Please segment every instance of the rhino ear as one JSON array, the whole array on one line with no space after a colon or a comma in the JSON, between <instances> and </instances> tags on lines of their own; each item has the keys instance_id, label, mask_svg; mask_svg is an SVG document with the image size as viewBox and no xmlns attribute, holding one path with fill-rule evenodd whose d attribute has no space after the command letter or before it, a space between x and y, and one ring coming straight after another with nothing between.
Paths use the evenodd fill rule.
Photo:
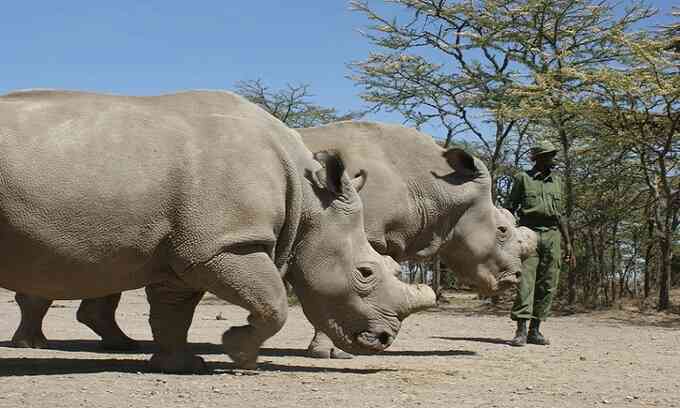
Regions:
<instances>
[{"instance_id":1,"label":"rhino ear","mask_svg":"<svg viewBox=\"0 0 680 408\"><path fill-rule=\"evenodd\" d=\"M352 184L356 191L359 192L364 186L366 182L367 176L367 172L363 169L362 168L353 180L352 178Z\"/></svg>"},{"instance_id":2,"label":"rhino ear","mask_svg":"<svg viewBox=\"0 0 680 408\"><path fill-rule=\"evenodd\" d=\"M443 153L444 157L450 166L457 172L462 174L471 175L478 174L479 170L475 164L475 160L470 154L463 150L459 148L450 148Z\"/></svg>"},{"instance_id":3,"label":"rhino ear","mask_svg":"<svg viewBox=\"0 0 680 408\"><path fill-rule=\"evenodd\" d=\"M342 176L345 171L345 167L343 162L337 153L332 151L322 151L314 153L314 157L322 166L322 168L314 173L313 178L318 187L326 189L330 191L337 196L341 195L343 191L343 187Z\"/></svg>"}]
</instances>

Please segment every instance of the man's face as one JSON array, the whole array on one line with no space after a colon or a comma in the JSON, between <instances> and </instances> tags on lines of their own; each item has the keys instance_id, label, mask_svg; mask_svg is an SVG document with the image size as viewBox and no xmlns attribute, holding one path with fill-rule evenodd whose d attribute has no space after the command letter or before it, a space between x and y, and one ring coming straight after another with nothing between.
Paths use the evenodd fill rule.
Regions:
<instances>
[{"instance_id":1,"label":"man's face","mask_svg":"<svg viewBox=\"0 0 680 408\"><path fill-rule=\"evenodd\" d=\"M542 170L551 170L555 165L554 159L556 154L554 153L545 153L547 154L542 154L535 157L535 163L536 167Z\"/></svg>"}]
</instances>

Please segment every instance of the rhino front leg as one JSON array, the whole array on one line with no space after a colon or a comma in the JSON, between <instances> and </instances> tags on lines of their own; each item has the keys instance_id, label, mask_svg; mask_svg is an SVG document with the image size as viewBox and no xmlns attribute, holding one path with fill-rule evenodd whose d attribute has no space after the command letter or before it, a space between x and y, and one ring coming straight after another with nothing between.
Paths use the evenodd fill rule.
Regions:
<instances>
[{"instance_id":1,"label":"rhino front leg","mask_svg":"<svg viewBox=\"0 0 680 408\"><path fill-rule=\"evenodd\" d=\"M146 286L147 298L150 304L150 312L149 321L154 339L161 350L152 356L150 362L153 369L163 372L200 372L206 370L204 360L189 351L187 341L187 333L192 321L195 308L205 292L186 287L181 281L175 279Z\"/></svg>"},{"instance_id":2,"label":"rhino front leg","mask_svg":"<svg viewBox=\"0 0 680 408\"><path fill-rule=\"evenodd\" d=\"M116 293L105 297L88 299L82 301L76 315L78 321L84 324L92 330L102 338L102 348L110 350L134 350L139 348L139 343L127 336L119 327L115 319L115 313L121 297L121 293Z\"/></svg>"},{"instance_id":3,"label":"rhino front leg","mask_svg":"<svg viewBox=\"0 0 680 408\"><path fill-rule=\"evenodd\" d=\"M251 252L244 248L237 253L224 252L189 272L184 278L193 285L199 285L222 299L242 307L249 311L248 325L232 327L223 334L222 340L225 351L238 367L246 369L255 369L259 350L264 341L279 331L287 319L287 296L283 281L277 268L267 254L255 250Z\"/></svg>"},{"instance_id":4,"label":"rhino front leg","mask_svg":"<svg viewBox=\"0 0 680 408\"><path fill-rule=\"evenodd\" d=\"M335 346L329 337L322 332L315 328L314 336L309 345L307 350L308 356L312 358L329 359L352 359L354 356L339 349Z\"/></svg>"},{"instance_id":5,"label":"rhino front leg","mask_svg":"<svg viewBox=\"0 0 680 408\"><path fill-rule=\"evenodd\" d=\"M16 292L15 299L21 310L21 321L19 326L12 337L12 343L15 347L24 348L47 348L47 340L43 333L42 328L43 319L53 301L36 296L19 293Z\"/></svg>"}]
</instances>

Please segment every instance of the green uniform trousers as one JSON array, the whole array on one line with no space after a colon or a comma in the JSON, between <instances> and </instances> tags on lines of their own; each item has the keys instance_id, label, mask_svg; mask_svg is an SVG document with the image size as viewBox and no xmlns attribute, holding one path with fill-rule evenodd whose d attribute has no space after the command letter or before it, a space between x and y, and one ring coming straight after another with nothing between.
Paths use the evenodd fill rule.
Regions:
<instances>
[{"instance_id":1,"label":"green uniform trousers","mask_svg":"<svg viewBox=\"0 0 680 408\"><path fill-rule=\"evenodd\" d=\"M534 232L538 235L537 252L524 261L517 295L511 313L511 320L530 319L546 320L549 315L554 294L557 288L561 264L561 234L557 228L533 228Z\"/></svg>"}]
</instances>

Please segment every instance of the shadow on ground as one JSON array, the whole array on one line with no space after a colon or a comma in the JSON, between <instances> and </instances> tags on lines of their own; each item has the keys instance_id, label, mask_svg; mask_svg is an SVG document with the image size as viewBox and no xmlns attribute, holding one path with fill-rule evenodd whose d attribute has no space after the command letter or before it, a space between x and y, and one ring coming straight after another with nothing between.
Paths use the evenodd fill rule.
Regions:
<instances>
[{"instance_id":1,"label":"shadow on ground","mask_svg":"<svg viewBox=\"0 0 680 408\"><path fill-rule=\"evenodd\" d=\"M53 350L73 352L88 352L95 353L118 354L152 354L158 349L153 341L143 340L138 341L140 348L133 350L108 350L101 347L99 340L48 340L48 346L45 350ZM0 347L14 348L10 341L0 341Z\"/></svg>"},{"instance_id":2,"label":"shadow on ground","mask_svg":"<svg viewBox=\"0 0 680 408\"><path fill-rule=\"evenodd\" d=\"M510 345L510 341L506 339L494 338L472 337L446 337L434 336L430 338L433 338L452 341L464 341L477 342L495 344L506 345Z\"/></svg>"},{"instance_id":3,"label":"shadow on ground","mask_svg":"<svg viewBox=\"0 0 680 408\"><path fill-rule=\"evenodd\" d=\"M418 351L414 350L392 351L387 350L381 353L380 356L475 356L478 354L476 352L468 350L426 350Z\"/></svg>"},{"instance_id":4,"label":"shadow on ground","mask_svg":"<svg viewBox=\"0 0 680 408\"><path fill-rule=\"evenodd\" d=\"M108 354L132 354L136 355L141 354L152 354L159 350L154 342L149 340L139 340L138 343L140 347L134 350L126 350L120 351L103 349L98 340L49 340L47 350L54 350L70 352L84 352ZM475 352L464 350L388 350L379 354L382 356L467 356L476 355ZM307 357L307 349L283 348L269 348L265 347L260 350L260 356L279 357ZM202 355L224 354L224 350L220 344L208 343L190 343L190 348L194 353ZM0 342L0 347L14 348L10 341Z\"/></svg>"},{"instance_id":5,"label":"shadow on ground","mask_svg":"<svg viewBox=\"0 0 680 408\"><path fill-rule=\"evenodd\" d=\"M98 373L105 372L134 373L138 374L154 372L145 360L129 359L79 359L57 358L0 358L0 377L23 376L57 375ZM196 373L203 375L231 374L236 375L256 375L263 372L327 373L344 374L372 374L397 370L393 369L375 369L305 366L277 364L269 362L258 363L258 370L240 370L231 362L207 362L208 371L203 373Z\"/></svg>"}]
</instances>

